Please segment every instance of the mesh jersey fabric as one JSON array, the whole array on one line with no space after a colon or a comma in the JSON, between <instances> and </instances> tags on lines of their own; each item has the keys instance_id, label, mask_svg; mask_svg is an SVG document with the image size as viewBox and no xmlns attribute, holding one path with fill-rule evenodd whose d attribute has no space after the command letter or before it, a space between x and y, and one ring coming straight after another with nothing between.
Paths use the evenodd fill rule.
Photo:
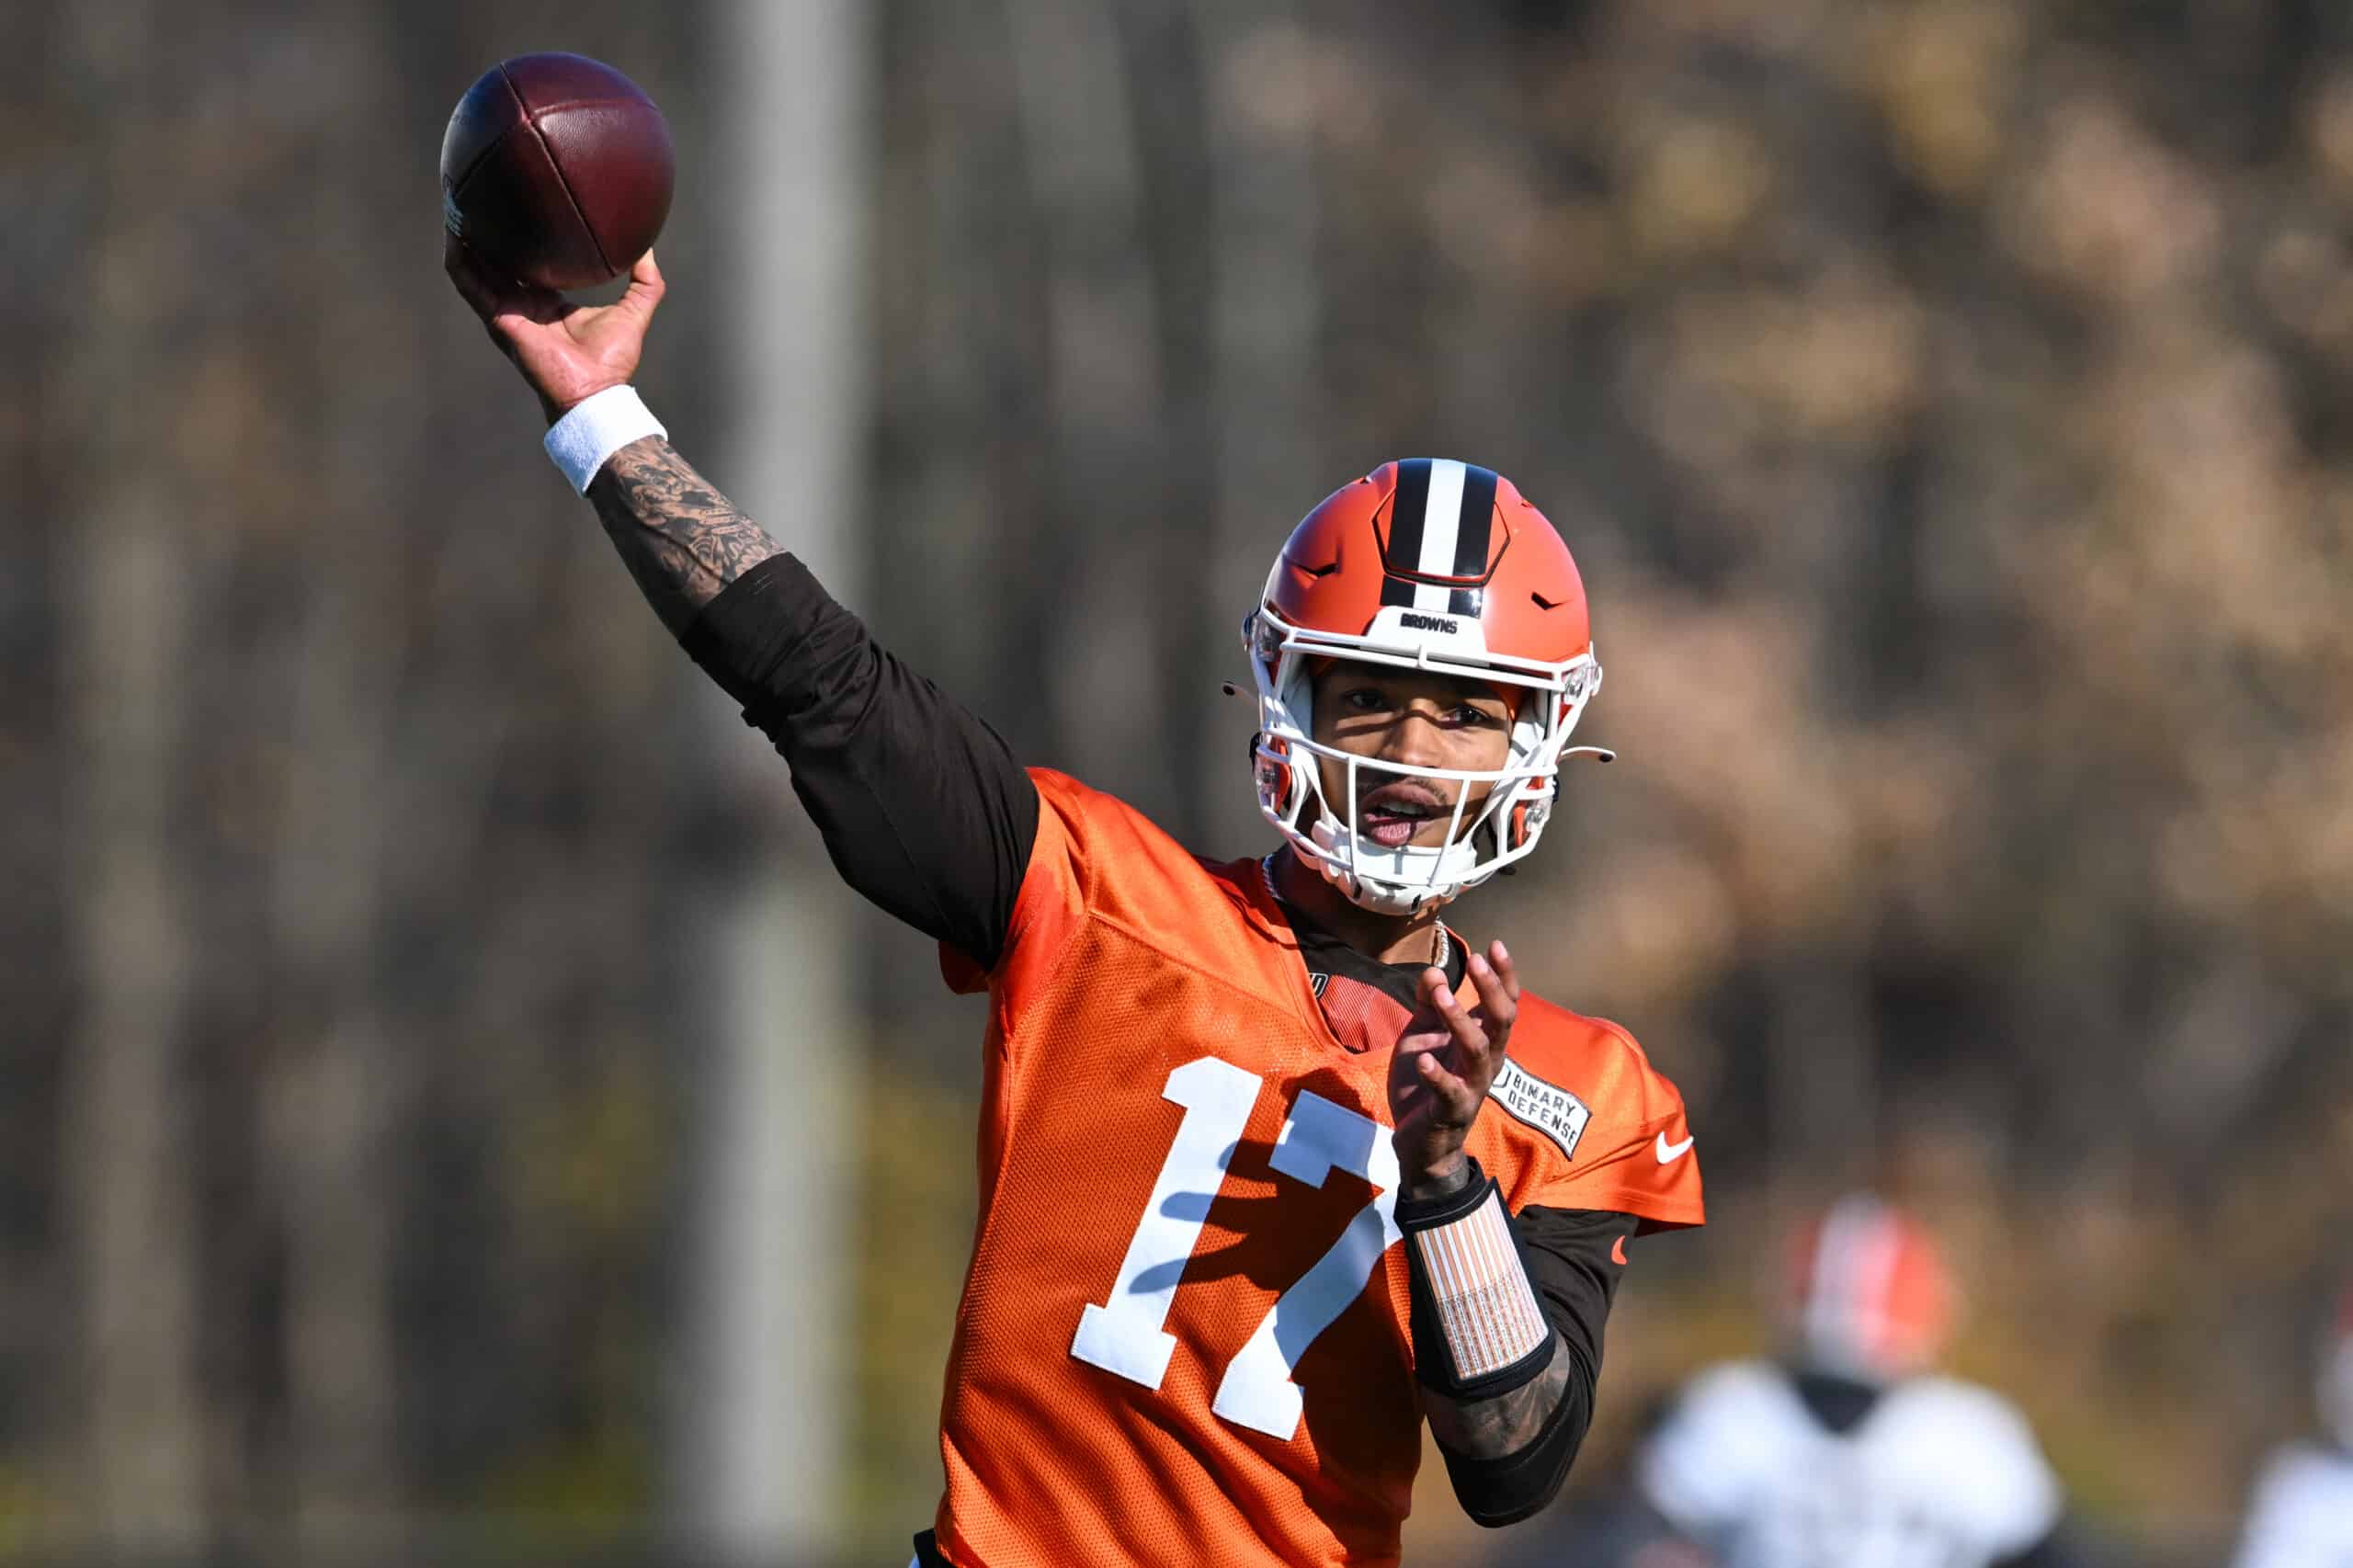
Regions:
<instances>
[{"instance_id":1,"label":"mesh jersey fabric","mask_svg":"<svg viewBox=\"0 0 2353 1568\"><path fill-rule=\"evenodd\" d=\"M948 1485L936 1521L940 1553L959 1568L1038 1564L1375 1564L1394 1562L1421 1449L1405 1265L1377 1176L1385 1149L1387 1044L1347 1050L1320 1010L1290 928L1250 860L1215 866L1191 857L1133 809L1054 772L1032 769L1041 805L1037 836L1003 954L991 972L943 947L949 983L989 995L975 1243L945 1380L940 1440ZM1467 1146L1501 1185L1507 1206L1621 1210L1654 1229L1701 1223L1701 1185L1677 1092L1620 1029L1524 996L1510 1055L1521 1074L1587 1111L1574 1139L1538 1107L1525 1121L1497 1102L1483 1108ZM1074 1352L1084 1317L1117 1318L1123 1346L1160 1346L1165 1365L1109 1369ZM1239 1133L1215 1139L1222 1173L1183 1153L1222 1115ZM1214 1113L1196 1087L1206 1083L1226 1096ZM1326 1163L1300 1156L1309 1146L1340 1150Z\"/></svg>"}]
</instances>

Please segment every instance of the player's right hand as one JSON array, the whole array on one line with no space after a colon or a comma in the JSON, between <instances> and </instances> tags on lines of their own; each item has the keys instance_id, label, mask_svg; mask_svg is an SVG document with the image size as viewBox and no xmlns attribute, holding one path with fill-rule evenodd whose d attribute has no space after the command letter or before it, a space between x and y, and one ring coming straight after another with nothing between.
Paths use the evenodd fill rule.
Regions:
<instances>
[{"instance_id":1,"label":"player's right hand","mask_svg":"<svg viewBox=\"0 0 2353 1568\"><path fill-rule=\"evenodd\" d=\"M1423 970L1418 985L1421 1003L1392 1051L1388 1087L1392 1139L1399 1161L1402 1197L1420 1197L1432 1189L1446 1190L1462 1167L1467 1137L1507 1053L1521 992L1512 959L1499 939L1483 955L1472 952L1466 960L1466 978L1476 992L1477 1011L1470 1010L1448 983L1444 971L1435 966Z\"/></svg>"},{"instance_id":2,"label":"player's right hand","mask_svg":"<svg viewBox=\"0 0 2353 1568\"><path fill-rule=\"evenodd\" d=\"M445 235L445 268L460 294L483 322L494 344L513 362L539 396L551 423L589 395L631 380L639 364L646 331L665 290L651 250L634 263L625 293L609 306L588 306L568 301L561 294L506 277L455 234Z\"/></svg>"}]
</instances>

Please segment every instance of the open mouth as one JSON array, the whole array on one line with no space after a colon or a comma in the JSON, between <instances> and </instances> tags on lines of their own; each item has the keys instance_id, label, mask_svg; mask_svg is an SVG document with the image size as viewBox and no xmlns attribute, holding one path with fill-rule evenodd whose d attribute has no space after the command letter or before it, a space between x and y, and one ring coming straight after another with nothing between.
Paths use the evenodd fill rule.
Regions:
<instances>
[{"instance_id":1,"label":"open mouth","mask_svg":"<svg viewBox=\"0 0 2353 1568\"><path fill-rule=\"evenodd\" d=\"M1445 821L1450 816L1451 805L1427 785L1413 780L1387 783L1364 796L1358 805L1357 831L1379 846L1392 849L1406 846L1433 821Z\"/></svg>"}]
</instances>

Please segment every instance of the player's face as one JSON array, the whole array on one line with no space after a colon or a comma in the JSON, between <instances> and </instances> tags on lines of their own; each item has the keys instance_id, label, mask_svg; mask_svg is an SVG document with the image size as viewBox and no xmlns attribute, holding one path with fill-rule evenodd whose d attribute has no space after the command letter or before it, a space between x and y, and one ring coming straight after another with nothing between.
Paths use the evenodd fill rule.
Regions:
<instances>
[{"instance_id":1,"label":"player's face","mask_svg":"<svg viewBox=\"0 0 2353 1568\"><path fill-rule=\"evenodd\" d=\"M1368 758L1428 767L1464 770L1500 769L1507 760L1512 711L1507 700L1491 686L1425 672L1337 661L1315 676L1313 686L1313 739L1324 744ZM1475 819L1493 784L1427 778L1360 767L1357 779L1357 831L1383 848L1443 846L1460 793L1470 791L1461 820L1465 826ZM1347 765L1319 757L1324 792L1336 814L1347 811Z\"/></svg>"}]
</instances>

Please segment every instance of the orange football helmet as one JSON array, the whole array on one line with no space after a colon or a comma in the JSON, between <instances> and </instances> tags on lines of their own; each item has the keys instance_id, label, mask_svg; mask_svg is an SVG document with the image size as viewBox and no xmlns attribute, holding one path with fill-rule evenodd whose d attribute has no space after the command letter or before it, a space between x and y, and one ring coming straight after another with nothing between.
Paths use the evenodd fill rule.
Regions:
<instances>
[{"instance_id":1,"label":"orange football helmet","mask_svg":"<svg viewBox=\"0 0 2353 1568\"><path fill-rule=\"evenodd\" d=\"M1559 763L1568 755L1612 756L1600 748L1565 748L1577 719L1600 685L1582 580L1566 545L1548 520L1502 475L1459 460L1422 459L1391 462L1327 496L1296 527L1271 570L1259 606L1243 623L1261 712L1253 766L1261 812L1303 858L1357 904L1384 913L1410 915L1443 904L1533 850L1552 809ZM1330 658L1361 661L1520 687L1506 767L1486 772L1432 768L1367 758L1313 740L1312 672ZM1388 847L1357 831L1359 769L1456 783L1456 811L1442 846ZM1344 765L1347 801L1327 801L1317 757ZM1465 821L1472 783L1492 785L1479 812Z\"/></svg>"},{"instance_id":2,"label":"orange football helmet","mask_svg":"<svg viewBox=\"0 0 2353 1568\"><path fill-rule=\"evenodd\" d=\"M1811 1369L1872 1382L1888 1382L1924 1370L1939 1357L1952 1333L1953 1290L1940 1250L1927 1231L1909 1216L1868 1193L1841 1199L1802 1232L1792 1256L1789 1329L1797 1358Z\"/></svg>"}]
</instances>

